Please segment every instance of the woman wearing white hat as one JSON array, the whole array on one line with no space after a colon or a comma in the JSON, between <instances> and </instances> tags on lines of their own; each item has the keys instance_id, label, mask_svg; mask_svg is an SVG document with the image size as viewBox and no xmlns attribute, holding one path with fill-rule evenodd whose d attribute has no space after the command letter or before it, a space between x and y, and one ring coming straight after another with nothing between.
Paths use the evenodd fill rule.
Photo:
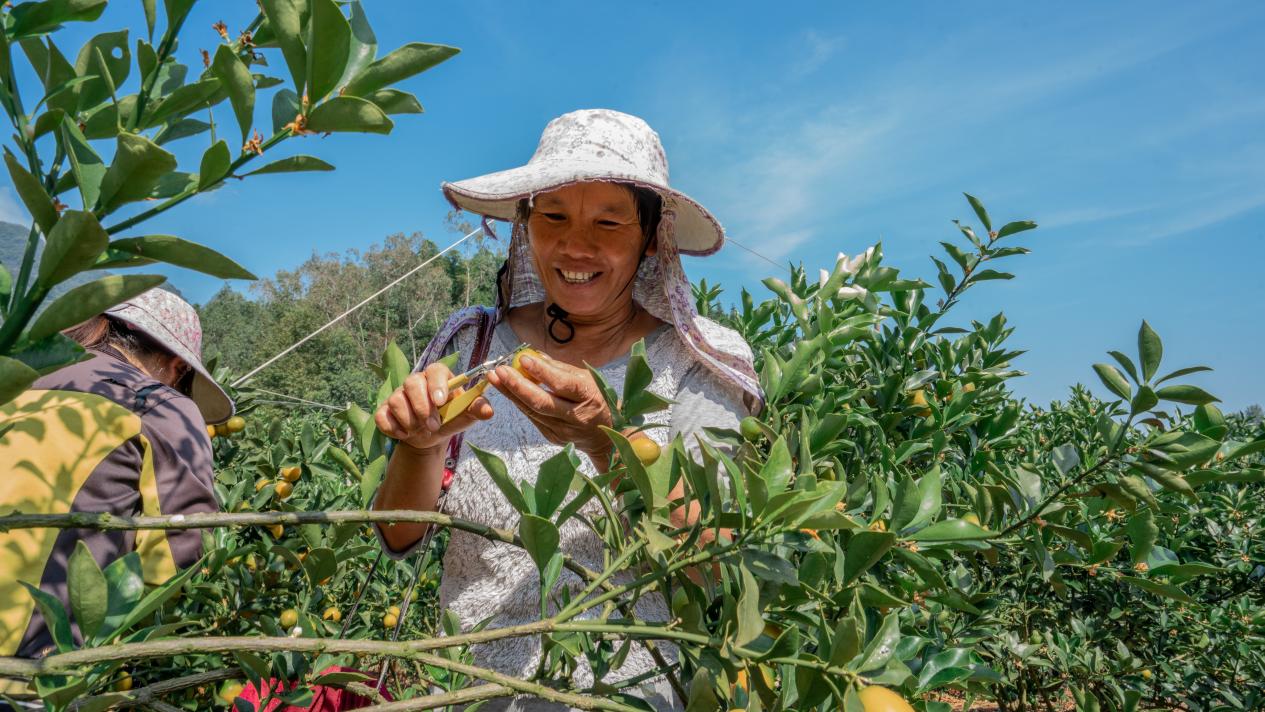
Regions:
<instances>
[{"instance_id":1,"label":"woman wearing white hat","mask_svg":"<svg viewBox=\"0 0 1265 712\"><path fill-rule=\"evenodd\" d=\"M123 515L164 515L216 511L211 448L205 424L225 421L233 415L234 403L214 381L200 360L201 328L195 309L171 292L154 288L66 332L88 350L90 358L43 376L15 400L0 408L0 472L0 510L30 513L105 512ZM64 529L26 529L0 534L0 601L12 602L0 608L0 655L41 656L54 642L30 594L21 588L20 580L34 583L67 604L67 561L82 541L101 567L133 551L139 552L144 580L157 585L202 556L200 531L141 532Z\"/></svg>"},{"instance_id":2,"label":"woman wearing white hat","mask_svg":"<svg viewBox=\"0 0 1265 712\"><path fill-rule=\"evenodd\" d=\"M433 510L448 484L443 506L449 514L499 527L514 527L518 516L461 440L501 456L516 481L534 481L539 465L569 442L588 457L582 465L590 476L607 465L612 444L599 428L611 425L611 415L585 363L595 366L617 391L621 390L628 349L643 338L654 379L647 389L674 402L667 410L647 416L647 423L667 426L646 433L662 445L680 433L693 448L706 427L735 427L761 398L749 348L736 333L698 316L678 254L709 255L721 248L725 234L716 219L697 202L669 186L666 158L657 135L642 119L614 111L589 109L550 121L528 165L442 186L446 196L457 207L514 224L508 258L499 277L499 302L495 309L474 308L457 313L430 344L415 372L374 415L381 431L398 441L374 506L378 509ZM454 530L444 560L441 605L457 615L466 630L490 616L495 627L535 621L540 612L537 569L524 551ZM504 366L488 374L491 389L459 417L442 424L437 409L453 396L445 386L453 374L437 360L455 349L476 363L508 353L524 341L548 357L522 360L526 370L539 385ZM540 659L537 640L523 636L473 648L476 662L504 673L529 677ZM561 550L586 566L601 569L602 542L574 518L561 526ZM398 524L379 528L384 547L394 556L406 556L424 540L425 525ZM607 683L648 673L657 666L646 650L635 645L625 664L606 678ZM641 694L659 709L678 709L681 704L661 679L641 686ZM667 621L669 613L660 596L647 596L638 603L639 618ZM485 709L548 710L565 708L534 700L503 701ZM577 687L592 685L592 671L582 662L573 680ZM580 590L583 582L565 570L558 585Z\"/></svg>"}]
</instances>

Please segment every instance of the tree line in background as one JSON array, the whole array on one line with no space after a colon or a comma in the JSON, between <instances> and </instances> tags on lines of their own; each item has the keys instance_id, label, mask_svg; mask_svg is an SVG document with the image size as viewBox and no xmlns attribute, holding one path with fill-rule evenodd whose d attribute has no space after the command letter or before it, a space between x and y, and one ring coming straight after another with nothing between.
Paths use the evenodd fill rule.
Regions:
<instances>
[{"instance_id":1,"label":"tree line in background","mask_svg":"<svg viewBox=\"0 0 1265 712\"><path fill-rule=\"evenodd\" d=\"M481 236L467 243L471 248L450 252L353 313L252 378L251 386L327 404L370 404L381 381L369 364L377 364L386 345L394 340L413 364L452 311L471 304L493 304L495 275L505 255L498 244ZM437 254L441 248L419 232L394 234L362 250L313 255L293 270L282 270L251 285L250 296L227 285L198 308L204 331L204 352L237 374L245 373L324 325L399 276ZM455 231L468 232L469 225L457 224L455 217L448 222Z\"/></svg>"}]
</instances>

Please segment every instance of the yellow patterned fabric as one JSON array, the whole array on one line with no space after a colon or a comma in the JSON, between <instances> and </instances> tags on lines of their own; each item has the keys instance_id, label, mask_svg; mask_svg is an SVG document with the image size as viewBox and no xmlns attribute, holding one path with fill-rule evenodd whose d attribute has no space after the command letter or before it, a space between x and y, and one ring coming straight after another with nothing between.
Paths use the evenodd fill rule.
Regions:
<instances>
[{"instance_id":1,"label":"yellow patterned fabric","mask_svg":"<svg viewBox=\"0 0 1265 712\"><path fill-rule=\"evenodd\" d=\"M101 461L122 444L141 432L141 417L100 395L81 392L32 390L0 408L0 430L10 428L0 439L0 462L6 463L6 474L0 481L0 508L26 513L69 513L74 498ZM28 625L35 604L19 581L38 586L61 529L18 529L0 535L0 602L0 654L13 656Z\"/></svg>"}]
</instances>

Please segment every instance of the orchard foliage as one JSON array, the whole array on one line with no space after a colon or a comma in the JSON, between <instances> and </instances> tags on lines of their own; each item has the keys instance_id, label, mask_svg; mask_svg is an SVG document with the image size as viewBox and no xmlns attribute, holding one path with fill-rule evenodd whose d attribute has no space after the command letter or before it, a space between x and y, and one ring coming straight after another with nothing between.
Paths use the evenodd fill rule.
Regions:
<instances>
[{"instance_id":1,"label":"orchard foliage","mask_svg":"<svg viewBox=\"0 0 1265 712\"><path fill-rule=\"evenodd\" d=\"M133 41L127 29L99 33L70 55L55 40L64 23L97 21L107 0L46 0L6 4L0 12L0 104L15 130L3 159L15 190L33 219L24 256L16 276L0 266L0 403L7 402L40 376L82 358L83 350L59 332L163 282L163 276L127 273L102 275L45 304L52 288L86 271L121 270L161 262L228 279L254 279L241 265L209 248L174 236L137 234L133 228L195 196L215 190L229 180L280 173L333 170L333 166L311 155L273 156L273 148L292 138L337 132L390 133L393 115L422 112L416 97L391 86L448 59L459 51L443 45L410 43L379 57L376 39L359 0L340 4L332 0L262 0L259 14L234 36L221 21L214 27L222 41L202 54L202 68L180 64L174 53L195 0L163 0L142 0L147 32ZM178 142L203 144L184 168L171 149ZM256 127L255 108L272 88L270 123ZM290 72L287 80L265 74L266 52ZM22 59L41 86L18 86L17 70ZM154 42L161 14L165 24Z\"/></svg>"},{"instance_id":2,"label":"orchard foliage","mask_svg":"<svg viewBox=\"0 0 1265 712\"><path fill-rule=\"evenodd\" d=\"M340 414L278 413L242 394L250 422L244 432L215 438L220 494L233 516L208 524L205 562L154 593L115 593L121 572L78 565L71 585L109 601L131 594L142 614L104 625L81 647L74 667L55 654L29 672L56 706L78 696L100 706L138 694L110 690L123 679L164 691L164 700L188 710L201 707L220 680L282 678L306 683L284 697L302 703L315 683L374 687L381 660L400 659L386 679L391 693L425 709L517 693L533 694L587 709L645 709L622 685L574 688L576 666L614 670L632 645L652 645L690 710L862 710L887 687L928 712L949 710L945 694L993 700L1005 710L1071 703L1081 710L1258 709L1265 701L1265 548L1260 537L1264 441L1260 419L1221 414L1212 396L1182 380L1200 367L1169 370L1159 335L1143 322L1134 345L1093 366L1102 389L1073 388L1067 401L1037 408L1014 397L1007 384L1019 375L1005 317L955 325L952 310L965 290L1012 275L996 270L998 261L1027 252L1013 237L1035 226L1021 221L994 230L982 205L971 199L983 231L959 224L964 241L946 243L947 260L935 260L938 289L884 265L878 245L811 280L802 268L767 284L774 298L724 310L713 287L696 289L699 309L741 331L754 346L767 404L737 432L714 432L711 443L674 442L652 462L636 448L643 415L666 404L641 392L651 374L640 349L633 349L622 393L600 384L616 416L614 465L606 475L587 477L570 447L543 465L535 484L516 483L495 455L474 451L521 519L495 527L426 514L440 529L456 527L524 548L538 566L543 604L537 624L462 632L434 603L441 540L408 563L385 561L364 524L331 519L337 511L363 509L385 470L388 445L359 405ZM540 637L545 653L534 681L507 680L471 664L470 643L526 634ZM591 572L558 552L558 526L577 517L607 543L607 566ZM411 360L393 345L377 365L379 402L407 375ZM641 596L663 596L673 612L670 622L640 620L630 613ZM66 614L54 602L41 604L52 621L94 619L86 594ZM271 527L212 527L267 511ZM580 590L557 585L565 568L585 582ZM697 522L679 517L681 506L697 508ZM333 663L368 671L324 673ZM602 515L582 514L583 503L596 503ZM388 643L398 631L413 643Z\"/></svg>"}]
</instances>

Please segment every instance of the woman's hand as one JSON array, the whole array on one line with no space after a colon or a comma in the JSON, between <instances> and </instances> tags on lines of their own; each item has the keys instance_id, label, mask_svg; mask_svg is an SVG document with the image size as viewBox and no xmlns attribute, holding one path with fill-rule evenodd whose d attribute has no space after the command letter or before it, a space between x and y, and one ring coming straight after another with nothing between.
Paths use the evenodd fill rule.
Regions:
<instances>
[{"instance_id":1,"label":"woman's hand","mask_svg":"<svg viewBox=\"0 0 1265 712\"><path fill-rule=\"evenodd\" d=\"M450 393L446 385L453 375L449 368L441 363L435 363L425 368L422 372L409 374L402 386L395 390L375 413L375 423L382 433L419 451L431 450L445 445L450 437L468 428L476 422L493 417L493 408L484 397L480 396L462 413L445 424L441 424L438 408L465 390L459 388Z\"/></svg>"},{"instance_id":2,"label":"woman's hand","mask_svg":"<svg viewBox=\"0 0 1265 712\"><path fill-rule=\"evenodd\" d=\"M611 427L613 421L608 407L590 372L555 360L524 356L520 363L529 378L510 367L501 366L488 374L488 380L527 416L549 442L556 444L574 443L579 450L587 455L599 470L605 470L612 444L600 427Z\"/></svg>"}]
</instances>

